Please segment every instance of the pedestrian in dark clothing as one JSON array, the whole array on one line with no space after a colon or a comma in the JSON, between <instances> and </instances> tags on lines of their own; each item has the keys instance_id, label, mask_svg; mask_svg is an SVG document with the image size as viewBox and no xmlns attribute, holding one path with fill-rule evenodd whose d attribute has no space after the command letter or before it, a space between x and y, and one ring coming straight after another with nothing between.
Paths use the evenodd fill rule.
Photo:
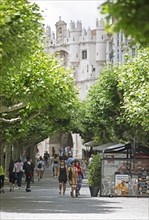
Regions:
<instances>
[{"instance_id":1,"label":"pedestrian in dark clothing","mask_svg":"<svg viewBox=\"0 0 149 220\"><path fill-rule=\"evenodd\" d=\"M9 171L8 169L9 173L9 177L10 187L10 192L13 192L14 190L15 183L16 179L15 174L15 165L14 167L15 164L13 160L11 160L9 166Z\"/></svg>"},{"instance_id":2,"label":"pedestrian in dark clothing","mask_svg":"<svg viewBox=\"0 0 149 220\"><path fill-rule=\"evenodd\" d=\"M59 194L61 194L61 190L63 189L63 195L65 195L66 188L67 178L67 168L63 159L60 163L60 166L58 168L58 173L59 187L59 191L60 189Z\"/></svg>"},{"instance_id":3,"label":"pedestrian in dark clothing","mask_svg":"<svg viewBox=\"0 0 149 220\"><path fill-rule=\"evenodd\" d=\"M48 152L46 151L44 154L44 159L45 165L48 169L49 163L48 165L50 156Z\"/></svg>"},{"instance_id":4,"label":"pedestrian in dark clothing","mask_svg":"<svg viewBox=\"0 0 149 220\"><path fill-rule=\"evenodd\" d=\"M30 161L30 157L29 159L28 157L26 162L24 162L23 169L25 173L26 177L26 192L30 192L31 191L30 187L32 176L32 162Z\"/></svg>"}]
</instances>

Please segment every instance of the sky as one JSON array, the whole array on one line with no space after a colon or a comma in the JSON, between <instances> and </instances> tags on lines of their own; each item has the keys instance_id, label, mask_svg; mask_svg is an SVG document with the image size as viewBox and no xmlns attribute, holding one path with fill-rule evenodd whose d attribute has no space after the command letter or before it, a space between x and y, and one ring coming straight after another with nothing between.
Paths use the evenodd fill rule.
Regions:
<instances>
[{"instance_id":1,"label":"sky","mask_svg":"<svg viewBox=\"0 0 149 220\"><path fill-rule=\"evenodd\" d=\"M75 0L74 1L70 0L65 1L61 0L54 0L56 1L48 0L29 0L32 2L36 2L44 12L42 14L44 18L44 22L45 24L50 26L53 32L54 31L55 33L55 24L59 19L59 17L68 24L67 26L69 29L69 24L71 20L75 22L77 22L77 20L81 20L82 22L82 27L86 29L89 27L93 30L96 26L96 18L100 19L102 17L99 12L100 11L96 8L105 0L100 0L96 1L92 0L83 1Z\"/></svg>"}]
</instances>

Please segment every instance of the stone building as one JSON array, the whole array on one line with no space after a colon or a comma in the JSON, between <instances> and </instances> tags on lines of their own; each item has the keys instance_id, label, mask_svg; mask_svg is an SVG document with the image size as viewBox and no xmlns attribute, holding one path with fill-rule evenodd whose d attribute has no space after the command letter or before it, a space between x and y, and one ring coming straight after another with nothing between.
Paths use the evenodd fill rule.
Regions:
<instances>
[{"instance_id":1,"label":"stone building","mask_svg":"<svg viewBox=\"0 0 149 220\"><path fill-rule=\"evenodd\" d=\"M75 22L71 21L67 29L67 23L61 20L61 17L59 17L59 21L55 25L55 33L51 30L50 26L47 26L45 32L45 52L51 54L56 54L57 58L61 59L65 66L71 68L73 72L76 84L79 89L79 97L81 100L85 99L87 93L90 87L94 83L96 79L99 75L102 68L104 64L109 64L111 63L116 64L125 62L125 56L128 52L131 58L134 54L135 56L136 46L130 47L130 39L121 32L116 34L110 35L105 31L105 27L104 20L96 20L96 29L90 29L90 26L87 30L82 27L82 22L80 21ZM81 137L77 134L60 134L59 136L49 140L49 149L55 148L57 153L59 153L59 149L61 146L65 146L69 145L72 149L73 147L75 157L78 158L82 157L82 149L83 147Z\"/></svg>"},{"instance_id":2,"label":"stone building","mask_svg":"<svg viewBox=\"0 0 149 220\"><path fill-rule=\"evenodd\" d=\"M79 88L79 98L84 99L90 86L95 82L95 80L99 74L104 63L106 63L106 41L108 40L108 36L104 29L104 21L102 20L98 21L98 18L96 21L96 29L92 30L90 28L86 29L82 28L82 24L81 21L76 21L78 22L71 21L69 25L69 29L67 28L67 24L59 18L59 20L56 24L56 32L51 32L51 29L48 25L46 29L45 50L46 53L55 53L59 58L63 59L64 64L68 67L72 68L76 84Z\"/></svg>"},{"instance_id":3,"label":"stone building","mask_svg":"<svg viewBox=\"0 0 149 220\"><path fill-rule=\"evenodd\" d=\"M45 52L51 54L55 53L57 57L61 59L64 65L72 69L77 87L79 88L79 98L84 100L88 91L90 87L95 81L99 74L103 66L106 62L106 47L107 43L110 39L105 31L104 26L104 22L101 18L100 22L97 18L96 23L96 29L90 29L90 26L87 30L82 27L82 22L80 21L75 22L71 21L68 28L66 23L59 16L59 21L55 25L56 29L54 33L49 26L46 27L45 34L46 34L45 39ZM77 159L82 157L82 149L83 147L81 137L77 134L61 134L56 138L50 139L49 146L50 151L54 146L56 153L59 153L59 149L61 146L65 146L69 145L73 149L74 155Z\"/></svg>"},{"instance_id":4,"label":"stone building","mask_svg":"<svg viewBox=\"0 0 149 220\"><path fill-rule=\"evenodd\" d=\"M110 36L108 42L107 40L106 49L106 64L107 64L111 63L115 65L119 63L123 63L127 60L125 60L125 55L128 54L130 58L134 56L136 54L136 50L138 46L136 45L132 45L132 43L130 37L126 37L123 32L119 32L119 33L114 34Z\"/></svg>"}]
</instances>

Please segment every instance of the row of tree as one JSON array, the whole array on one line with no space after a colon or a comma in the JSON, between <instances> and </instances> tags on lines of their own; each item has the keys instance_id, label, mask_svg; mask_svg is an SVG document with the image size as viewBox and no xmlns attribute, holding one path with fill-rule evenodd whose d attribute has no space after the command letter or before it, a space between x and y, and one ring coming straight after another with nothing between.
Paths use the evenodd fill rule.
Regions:
<instances>
[{"instance_id":1,"label":"row of tree","mask_svg":"<svg viewBox=\"0 0 149 220\"><path fill-rule=\"evenodd\" d=\"M44 51L44 27L42 23L42 17L38 5L30 3L26 0L1 0L0 23L0 69L1 77L0 100L1 104L0 113L0 127L1 131L0 136L1 142L0 147L1 162L3 162L4 149L5 151L6 162L7 166L13 150L13 158L15 159L19 156L23 149L29 147L33 150L37 143L58 132L61 130L69 131L70 117L72 111L76 106L78 102L77 93L73 76L70 70L65 68L54 56L47 55Z\"/></svg>"},{"instance_id":2,"label":"row of tree","mask_svg":"<svg viewBox=\"0 0 149 220\"><path fill-rule=\"evenodd\" d=\"M138 143L148 147L149 141L149 74L149 48L145 49L139 50L137 54L133 59L129 59L125 64L121 64L117 66L109 66L104 68L96 82L91 88L89 92L85 102L81 103L80 108L80 112L77 114L80 131L78 131L82 136L85 141L89 141L93 139L101 143L106 143L110 141L128 141L133 142L135 138Z\"/></svg>"},{"instance_id":3,"label":"row of tree","mask_svg":"<svg viewBox=\"0 0 149 220\"><path fill-rule=\"evenodd\" d=\"M66 69L54 56L50 56L44 53L44 30L42 22L42 18L38 5L29 3L27 0L1 0L0 23L0 69L1 77L0 100L1 104L0 113L0 126L1 130L0 137L1 142L0 146L1 163L3 160L3 153L5 148L6 161L10 160L11 154L13 148L14 157L17 157L23 149L28 147L32 150L36 144L48 137L54 135L60 131L67 131L80 133L84 141L94 139L102 143L109 141L122 140L130 141L137 137L139 142L148 147L149 139L148 135L149 129L149 119L148 115L149 111L149 70L148 66L149 54L149 48L139 50L137 56L123 64L115 67L111 66L105 67L96 83L92 86L86 99L84 102L78 102L77 93L74 80L70 70ZM142 44L147 46L147 38L142 39Z\"/></svg>"},{"instance_id":4,"label":"row of tree","mask_svg":"<svg viewBox=\"0 0 149 220\"><path fill-rule=\"evenodd\" d=\"M76 131L81 134L85 142L86 141L95 140L101 143L105 143L109 141L125 141L136 142L148 147L149 147L149 64L149 31L148 18L149 2L145 0L140 1L140 0L133 1L129 0L119 0L111 1L107 0L101 5L98 8L105 17L107 22L106 25L106 30L110 33L116 33L122 31L126 36L131 38L132 43L138 44L139 48L145 47L144 49L140 49L137 54L133 59L128 59L127 63L116 66L109 66L104 68L98 79L90 90L85 102L81 103L75 118L79 119L75 123Z\"/></svg>"}]
</instances>

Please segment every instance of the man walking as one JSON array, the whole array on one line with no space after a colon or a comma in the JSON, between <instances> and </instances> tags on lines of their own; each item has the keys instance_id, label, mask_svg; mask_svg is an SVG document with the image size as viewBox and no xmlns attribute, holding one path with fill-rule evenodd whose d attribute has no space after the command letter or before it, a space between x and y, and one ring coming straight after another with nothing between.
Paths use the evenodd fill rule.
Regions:
<instances>
[{"instance_id":1,"label":"man walking","mask_svg":"<svg viewBox=\"0 0 149 220\"><path fill-rule=\"evenodd\" d=\"M30 158L28 157L26 162L24 162L23 170L24 170L26 177L26 192L30 192L31 191L30 187L32 176L32 166Z\"/></svg>"}]
</instances>

